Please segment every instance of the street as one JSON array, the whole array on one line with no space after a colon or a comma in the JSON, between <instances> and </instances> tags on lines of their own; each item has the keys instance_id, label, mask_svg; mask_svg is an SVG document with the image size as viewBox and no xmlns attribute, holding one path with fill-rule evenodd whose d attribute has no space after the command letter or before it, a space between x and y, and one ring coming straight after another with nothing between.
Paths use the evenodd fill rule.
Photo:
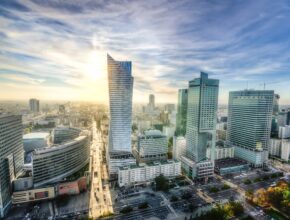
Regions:
<instances>
[{"instance_id":1,"label":"street","mask_svg":"<svg viewBox=\"0 0 290 220\"><path fill-rule=\"evenodd\" d=\"M91 184L89 204L90 204L89 212L89 216L95 219L101 216L106 215L113 213L113 209L112 204L111 197L108 180L107 169L106 165L102 163L102 155L103 147L101 135L101 132L97 130L95 121L93 121L92 128L92 136L91 159L90 163L91 175Z\"/></svg>"}]
</instances>

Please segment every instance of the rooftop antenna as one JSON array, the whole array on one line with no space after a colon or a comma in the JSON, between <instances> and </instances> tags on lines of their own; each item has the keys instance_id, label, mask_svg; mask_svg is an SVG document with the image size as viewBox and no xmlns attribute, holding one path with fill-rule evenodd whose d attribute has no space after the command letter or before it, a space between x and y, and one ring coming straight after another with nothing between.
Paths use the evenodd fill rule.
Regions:
<instances>
[{"instance_id":1,"label":"rooftop antenna","mask_svg":"<svg viewBox=\"0 0 290 220\"><path fill-rule=\"evenodd\" d=\"M263 85L264 89L265 91L266 85L265 81Z\"/></svg>"},{"instance_id":2,"label":"rooftop antenna","mask_svg":"<svg viewBox=\"0 0 290 220\"><path fill-rule=\"evenodd\" d=\"M248 91L248 80L246 84L246 88Z\"/></svg>"}]
</instances>

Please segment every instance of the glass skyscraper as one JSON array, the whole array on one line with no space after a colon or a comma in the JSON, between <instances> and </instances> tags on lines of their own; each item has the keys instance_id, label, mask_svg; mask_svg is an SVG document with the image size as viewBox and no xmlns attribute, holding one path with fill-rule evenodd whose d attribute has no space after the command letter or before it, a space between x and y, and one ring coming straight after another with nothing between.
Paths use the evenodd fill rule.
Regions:
<instances>
[{"instance_id":1,"label":"glass skyscraper","mask_svg":"<svg viewBox=\"0 0 290 220\"><path fill-rule=\"evenodd\" d=\"M179 89L178 92L178 103L177 107L176 130L176 136L184 136L186 132L186 128L187 112L188 94L188 90L186 89Z\"/></svg>"},{"instance_id":2,"label":"glass skyscraper","mask_svg":"<svg viewBox=\"0 0 290 220\"><path fill-rule=\"evenodd\" d=\"M199 162L207 159L206 156L206 152L207 144L211 136L212 146L215 146L215 135L217 115L218 101L219 80L213 79L208 79L208 74L201 72L200 78L197 78L189 82L188 95L187 122L186 135L187 145L187 149L186 151L187 157L191 159L196 162Z\"/></svg>"},{"instance_id":3,"label":"glass skyscraper","mask_svg":"<svg viewBox=\"0 0 290 220\"><path fill-rule=\"evenodd\" d=\"M133 78L131 72L131 62L124 62L116 61L108 54L108 74L109 90L110 112L110 119L109 142L109 147L110 151L122 151L131 152L131 134L132 112L132 105L133 83Z\"/></svg>"},{"instance_id":4,"label":"glass skyscraper","mask_svg":"<svg viewBox=\"0 0 290 220\"><path fill-rule=\"evenodd\" d=\"M241 91L230 92L229 97L228 116L227 135L227 139L231 144L235 146L235 156L239 157L248 161L254 166L261 166L267 159L267 150L269 145L271 129L271 122L273 106L274 91L268 90L245 90Z\"/></svg>"},{"instance_id":5,"label":"glass skyscraper","mask_svg":"<svg viewBox=\"0 0 290 220\"><path fill-rule=\"evenodd\" d=\"M0 219L4 216L8 209L11 204L12 182L20 172L22 170L24 159L24 155L22 139L22 117L19 115L0 115Z\"/></svg>"},{"instance_id":6,"label":"glass skyscraper","mask_svg":"<svg viewBox=\"0 0 290 220\"><path fill-rule=\"evenodd\" d=\"M133 79L131 71L131 67L132 65L130 61L116 61L109 55L107 55L108 76L109 92L109 103L110 115L108 151L110 160L109 163L109 168L110 174L116 174L118 165L119 167L127 163L131 163L135 161L132 154L131 141L132 108L133 83Z\"/></svg>"}]
</instances>

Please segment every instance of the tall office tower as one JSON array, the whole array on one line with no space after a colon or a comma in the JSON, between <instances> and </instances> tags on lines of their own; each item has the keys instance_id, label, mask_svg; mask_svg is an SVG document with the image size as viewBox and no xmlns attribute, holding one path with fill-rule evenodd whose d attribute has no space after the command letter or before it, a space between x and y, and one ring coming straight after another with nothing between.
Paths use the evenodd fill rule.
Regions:
<instances>
[{"instance_id":1,"label":"tall office tower","mask_svg":"<svg viewBox=\"0 0 290 220\"><path fill-rule=\"evenodd\" d=\"M216 130L218 100L219 80L208 78L208 74L201 72L200 78L197 78L189 82L188 95L187 121L186 132L186 159L184 159L184 168L187 172L190 175L194 178L203 178L213 176L213 167ZM207 146L211 140L211 160L210 162L206 156Z\"/></svg>"},{"instance_id":2,"label":"tall office tower","mask_svg":"<svg viewBox=\"0 0 290 220\"><path fill-rule=\"evenodd\" d=\"M218 96L219 84L219 80L213 79L209 79L207 73L201 73L200 78L195 79L189 82L188 97L187 122L186 136L187 142L187 153L188 157L197 162L201 161L206 159L206 152L207 144L209 140L209 136L211 136L213 142L215 142L216 124L217 118Z\"/></svg>"},{"instance_id":3,"label":"tall office tower","mask_svg":"<svg viewBox=\"0 0 290 220\"><path fill-rule=\"evenodd\" d=\"M132 155L131 140L132 111L133 79L131 72L131 62L127 61L116 61L109 55L107 55L108 74L110 114L109 137L107 156L108 160L109 168L109 172L112 177L117 174L118 167L134 163L135 165L136 161Z\"/></svg>"},{"instance_id":4,"label":"tall office tower","mask_svg":"<svg viewBox=\"0 0 290 220\"><path fill-rule=\"evenodd\" d=\"M287 113L287 125L290 125L290 108L288 108Z\"/></svg>"},{"instance_id":5,"label":"tall office tower","mask_svg":"<svg viewBox=\"0 0 290 220\"><path fill-rule=\"evenodd\" d=\"M188 90L186 89L179 89L178 92L178 102L177 111L176 132L176 136L185 136L186 132L186 128L187 112L188 94Z\"/></svg>"},{"instance_id":6,"label":"tall office tower","mask_svg":"<svg viewBox=\"0 0 290 220\"><path fill-rule=\"evenodd\" d=\"M279 102L280 96L278 94L274 94L273 103L273 115L277 115L279 112Z\"/></svg>"},{"instance_id":7,"label":"tall office tower","mask_svg":"<svg viewBox=\"0 0 290 220\"><path fill-rule=\"evenodd\" d=\"M11 198L12 182L20 172L23 166L24 158L23 146L22 141L22 119L20 115L0 115L0 218L2 218L7 212L11 204Z\"/></svg>"},{"instance_id":8,"label":"tall office tower","mask_svg":"<svg viewBox=\"0 0 290 220\"><path fill-rule=\"evenodd\" d=\"M35 113L39 112L39 100L35 99L30 99L29 101L30 111L34 112Z\"/></svg>"},{"instance_id":9,"label":"tall office tower","mask_svg":"<svg viewBox=\"0 0 290 220\"><path fill-rule=\"evenodd\" d=\"M150 94L149 97L149 104L148 104L150 109L153 110L154 110L155 106L155 98L154 94Z\"/></svg>"},{"instance_id":10,"label":"tall office tower","mask_svg":"<svg viewBox=\"0 0 290 220\"><path fill-rule=\"evenodd\" d=\"M256 167L263 166L268 157L268 151L271 129L271 121L273 106L274 91L266 90L244 90L242 91L238 91L230 92L229 97L228 116L227 135L227 139L231 144L235 146L235 156L248 161L252 166Z\"/></svg>"}]
</instances>

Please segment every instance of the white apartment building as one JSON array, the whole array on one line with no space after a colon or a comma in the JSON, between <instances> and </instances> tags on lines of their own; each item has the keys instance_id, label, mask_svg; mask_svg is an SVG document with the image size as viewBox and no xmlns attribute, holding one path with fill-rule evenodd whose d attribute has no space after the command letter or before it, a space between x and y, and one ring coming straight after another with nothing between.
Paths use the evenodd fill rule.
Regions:
<instances>
[{"instance_id":1,"label":"white apartment building","mask_svg":"<svg viewBox=\"0 0 290 220\"><path fill-rule=\"evenodd\" d=\"M279 135L278 133L279 138L283 139L290 138L290 126L288 125L284 125L286 126L280 126L279 129Z\"/></svg>"},{"instance_id":2,"label":"white apartment building","mask_svg":"<svg viewBox=\"0 0 290 220\"><path fill-rule=\"evenodd\" d=\"M139 166L135 165L126 166L118 168L118 183L120 187L133 184L150 182L151 181L156 177L162 174L166 177L175 177L181 175L181 162L172 160L168 160L165 162L155 162L148 164L139 164Z\"/></svg>"},{"instance_id":3,"label":"white apartment building","mask_svg":"<svg viewBox=\"0 0 290 220\"><path fill-rule=\"evenodd\" d=\"M173 139L173 159L181 161L179 160L181 160L181 156L185 156L186 152L186 138L181 136L178 137L174 136Z\"/></svg>"},{"instance_id":4,"label":"white apartment building","mask_svg":"<svg viewBox=\"0 0 290 220\"><path fill-rule=\"evenodd\" d=\"M220 146L216 146L216 148L214 150L214 158L215 160L219 159L228 158L233 158L234 156L234 146L224 146L226 147ZM207 157L210 158L211 149L209 148L207 148Z\"/></svg>"},{"instance_id":5,"label":"white apartment building","mask_svg":"<svg viewBox=\"0 0 290 220\"><path fill-rule=\"evenodd\" d=\"M286 161L290 160L289 159L290 153L290 140L284 139L271 139L270 142L269 154L273 156L275 156Z\"/></svg>"}]
</instances>

